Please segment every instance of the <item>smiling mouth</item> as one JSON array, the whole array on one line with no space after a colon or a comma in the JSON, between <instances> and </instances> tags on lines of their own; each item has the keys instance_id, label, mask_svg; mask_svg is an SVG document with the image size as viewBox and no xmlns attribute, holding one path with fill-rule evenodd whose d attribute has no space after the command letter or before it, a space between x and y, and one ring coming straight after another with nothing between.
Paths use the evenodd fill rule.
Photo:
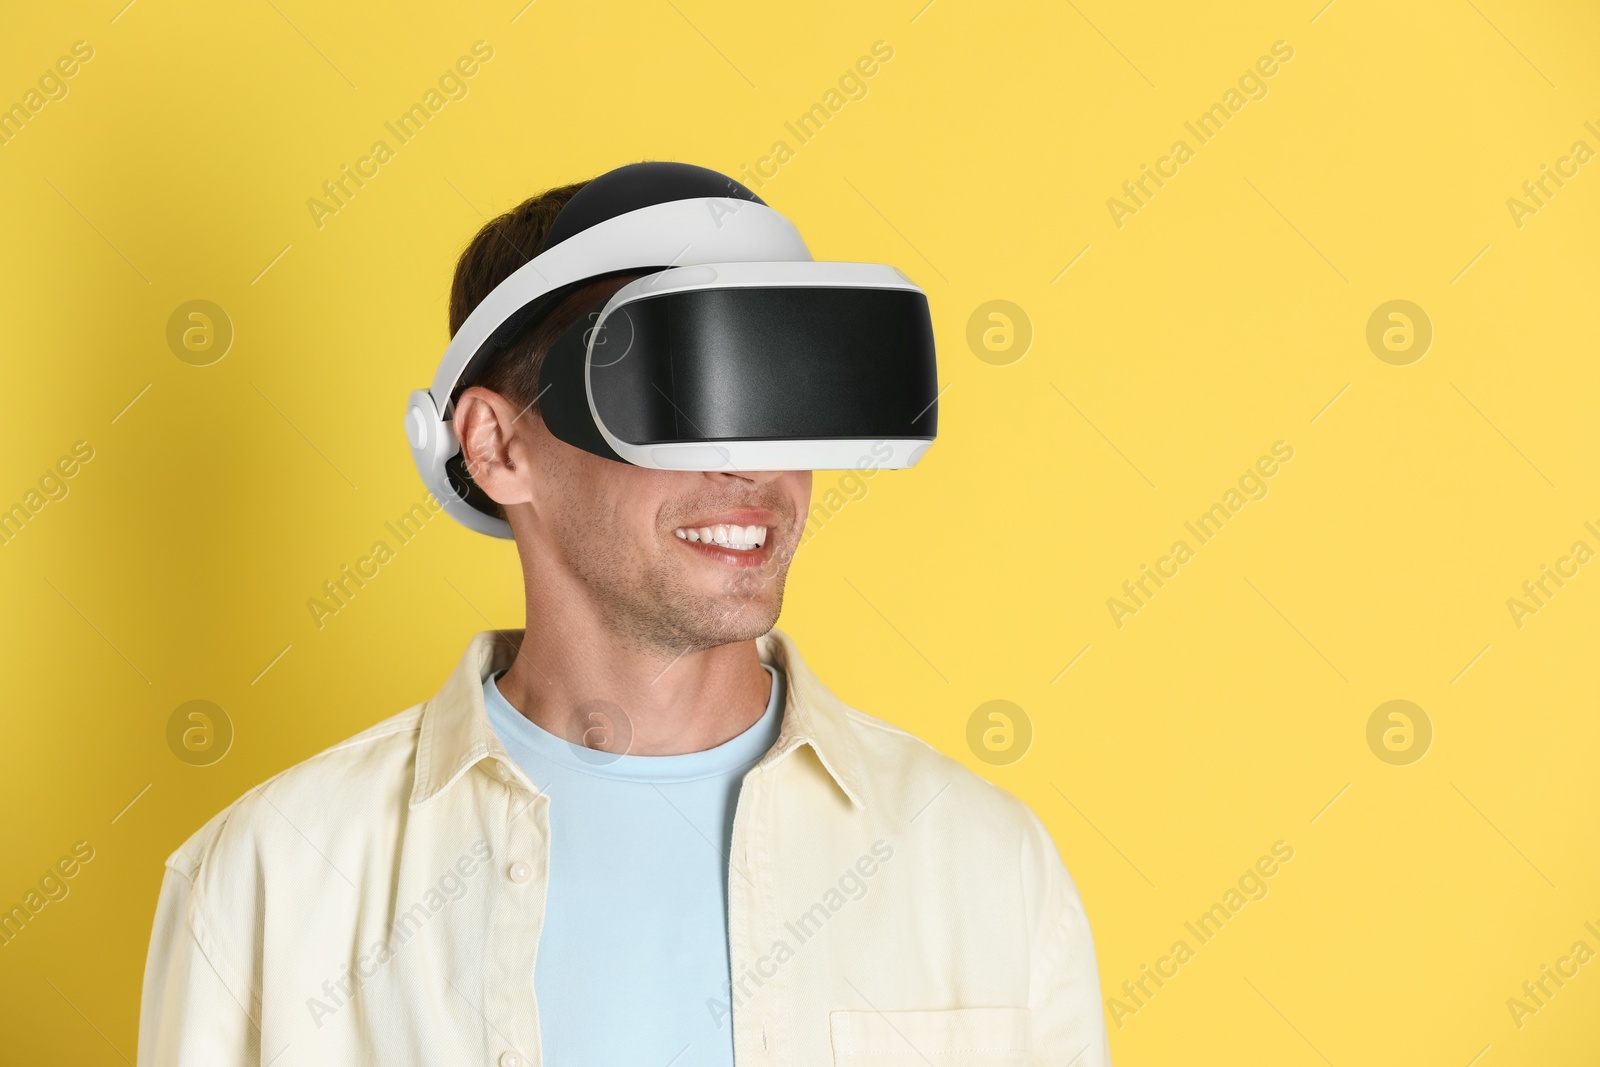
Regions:
<instances>
[{"instance_id":1,"label":"smiling mouth","mask_svg":"<svg viewBox=\"0 0 1600 1067\"><path fill-rule=\"evenodd\" d=\"M763 547L768 533L768 526L717 525L699 528L676 528L673 533L679 538L690 542L706 544L735 551L751 552Z\"/></svg>"}]
</instances>

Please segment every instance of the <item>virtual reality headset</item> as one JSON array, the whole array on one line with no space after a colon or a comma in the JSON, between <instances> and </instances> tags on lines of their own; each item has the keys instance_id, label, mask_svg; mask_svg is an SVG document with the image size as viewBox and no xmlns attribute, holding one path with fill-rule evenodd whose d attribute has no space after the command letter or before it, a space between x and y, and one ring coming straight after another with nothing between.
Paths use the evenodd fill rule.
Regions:
<instances>
[{"instance_id":1,"label":"virtual reality headset","mask_svg":"<svg viewBox=\"0 0 1600 1067\"><path fill-rule=\"evenodd\" d=\"M540 253L498 285L457 329L429 389L410 394L405 429L418 470L446 511L471 529L509 539L509 525L493 514L493 502L471 481L452 424L455 400L499 350L518 342L568 296L598 279L643 273L585 311L551 346L541 366L535 403L545 424L558 439L606 459L664 471L743 471L902 468L914 465L936 438L938 389L931 319L924 291L893 266L814 261L794 226L743 186L713 171L677 163L640 163L597 177L571 198L554 221Z\"/></svg>"}]
</instances>

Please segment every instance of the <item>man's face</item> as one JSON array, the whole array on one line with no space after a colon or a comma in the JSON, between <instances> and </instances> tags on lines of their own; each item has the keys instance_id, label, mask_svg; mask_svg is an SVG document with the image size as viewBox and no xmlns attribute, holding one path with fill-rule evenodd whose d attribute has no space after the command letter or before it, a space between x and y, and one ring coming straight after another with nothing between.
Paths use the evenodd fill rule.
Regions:
<instances>
[{"instance_id":1,"label":"man's face","mask_svg":"<svg viewBox=\"0 0 1600 1067\"><path fill-rule=\"evenodd\" d=\"M560 441L536 418L518 420L536 457L533 475L540 489L522 514L539 527L535 534L584 585L610 630L668 655L759 637L773 627L780 612L788 565L797 547L809 506L812 472L683 472L651 470L595 456Z\"/></svg>"}]
</instances>

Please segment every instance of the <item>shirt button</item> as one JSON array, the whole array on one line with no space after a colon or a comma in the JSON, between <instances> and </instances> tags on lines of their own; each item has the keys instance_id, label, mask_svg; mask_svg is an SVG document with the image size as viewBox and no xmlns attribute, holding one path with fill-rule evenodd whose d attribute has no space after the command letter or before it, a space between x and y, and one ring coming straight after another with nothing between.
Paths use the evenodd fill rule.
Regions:
<instances>
[{"instance_id":1,"label":"shirt button","mask_svg":"<svg viewBox=\"0 0 1600 1067\"><path fill-rule=\"evenodd\" d=\"M520 884L529 881L532 876L532 869L527 863L517 862L510 865L507 870L507 876L512 882ZM505 1063L504 1057L502 1057L502 1067L519 1067L520 1061L510 1064ZM510 1056L516 1059L516 1053L506 1053L506 1056Z\"/></svg>"},{"instance_id":2,"label":"shirt button","mask_svg":"<svg viewBox=\"0 0 1600 1067\"><path fill-rule=\"evenodd\" d=\"M495 766L497 776L503 781L509 781L511 778L511 774L508 768L502 763L496 762Z\"/></svg>"},{"instance_id":3,"label":"shirt button","mask_svg":"<svg viewBox=\"0 0 1600 1067\"><path fill-rule=\"evenodd\" d=\"M499 1057L499 1067L524 1067L523 1059L519 1054L513 1051L506 1051Z\"/></svg>"}]
</instances>

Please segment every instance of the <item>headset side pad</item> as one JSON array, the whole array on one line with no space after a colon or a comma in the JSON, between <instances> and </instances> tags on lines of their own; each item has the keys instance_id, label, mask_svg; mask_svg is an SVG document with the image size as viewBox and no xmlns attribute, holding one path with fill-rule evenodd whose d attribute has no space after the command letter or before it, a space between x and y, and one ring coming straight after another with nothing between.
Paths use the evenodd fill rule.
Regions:
<instances>
[{"instance_id":1,"label":"headset side pad","mask_svg":"<svg viewBox=\"0 0 1600 1067\"><path fill-rule=\"evenodd\" d=\"M573 446L610 460L625 462L609 445L595 424L589 406L585 381L586 340L604 301L587 312L552 345L542 365L536 392L539 411L546 425L557 438Z\"/></svg>"}]
</instances>

